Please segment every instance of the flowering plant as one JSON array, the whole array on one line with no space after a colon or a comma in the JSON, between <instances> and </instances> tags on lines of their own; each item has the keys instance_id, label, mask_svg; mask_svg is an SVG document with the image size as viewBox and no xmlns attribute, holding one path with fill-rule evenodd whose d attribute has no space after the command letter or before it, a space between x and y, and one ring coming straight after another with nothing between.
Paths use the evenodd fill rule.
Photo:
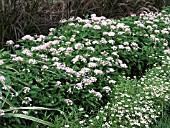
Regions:
<instances>
[{"instance_id":1,"label":"flowering plant","mask_svg":"<svg viewBox=\"0 0 170 128\"><path fill-rule=\"evenodd\" d=\"M120 96L118 92L117 87L121 82L118 76L123 75L132 78L135 76L140 77L143 75L144 71L155 64L161 64L164 56L166 56L168 45L168 41L167 36L170 32L169 19L169 15L150 13L144 13L137 17L128 17L121 20L108 19L104 16L98 17L94 14L88 19L83 19L79 17L60 21L64 22L68 21L67 25L58 29L51 28L48 36L41 35L29 36L31 35L26 35L15 44L11 40L6 43L15 50L13 51L1 51L0 58L0 89L1 94L0 99L2 102L0 105L1 109L0 116L9 117L9 116L20 117L22 112L24 119L36 120L34 117L28 117L33 115L37 118L41 118L45 110L45 120L50 120L56 123L57 119L54 120L55 117L65 117L65 113L69 115L72 111L78 111L79 108L83 108L84 112L92 117L96 113L101 106L104 106L109 102L113 100L114 96ZM39 120L35 121L52 126L53 124ZM21 109L9 109L9 107L15 107L21 107ZM38 113L37 111L37 106L42 107ZM15 119L8 121L11 125ZM5 113L12 110L13 114ZM29 111L20 111L27 108ZM83 118L80 112L79 119ZM25 121L22 125L28 125ZM65 123L69 122L68 118ZM49 110L57 110L52 112Z\"/></svg>"}]
</instances>

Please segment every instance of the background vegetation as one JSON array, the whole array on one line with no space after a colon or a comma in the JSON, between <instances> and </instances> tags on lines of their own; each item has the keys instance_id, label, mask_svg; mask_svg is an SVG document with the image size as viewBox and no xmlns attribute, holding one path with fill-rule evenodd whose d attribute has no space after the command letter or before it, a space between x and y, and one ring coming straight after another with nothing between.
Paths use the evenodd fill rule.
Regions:
<instances>
[{"instance_id":1,"label":"background vegetation","mask_svg":"<svg viewBox=\"0 0 170 128\"><path fill-rule=\"evenodd\" d=\"M109 18L121 18L125 16L128 16L134 13L138 15L143 11L159 11L161 7L165 6L170 4L168 0L146 0L148 1L142 0L0 0L0 33L1 31L0 38L0 47L3 48L5 42L10 39L14 40L18 39L27 34L32 34L30 35L39 34L48 34L48 28L52 27L59 26L59 20L64 18L68 18L72 16L78 16L83 17L88 14L92 14L94 13L99 16L103 15Z\"/></svg>"}]
</instances>

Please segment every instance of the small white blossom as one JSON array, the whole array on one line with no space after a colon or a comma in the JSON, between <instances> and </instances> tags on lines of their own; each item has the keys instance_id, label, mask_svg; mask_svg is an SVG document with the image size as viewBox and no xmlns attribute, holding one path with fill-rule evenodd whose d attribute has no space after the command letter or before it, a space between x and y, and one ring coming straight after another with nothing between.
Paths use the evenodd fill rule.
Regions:
<instances>
[{"instance_id":1,"label":"small white blossom","mask_svg":"<svg viewBox=\"0 0 170 128\"><path fill-rule=\"evenodd\" d=\"M15 44L14 43L12 40L10 40L6 42L6 44L11 45Z\"/></svg>"},{"instance_id":2,"label":"small white blossom","mask_svg":"<svg viewBox=\"0 0 170 128\"><path fill-rule=\"evenodd\" d=\"M113 32L108 32L108 36L114 36L116 34Z\"/></svg>"},{"instance_id":3,"label":"small white blossom","mask_svg":"<svg viewBox=\"0 0 170 128\"><path fill-rule=\"evenodd\" d=\"M73 104L72 100L68 99L63 100L65 101L68 106L69 106Z\"/></svg>"},{"instance_id":4,"label":"small white blossom","mask_svg":"<svg viewBox=\"0 0 170 128\"><path fill-rule=\"evenodd\" d=\"M3 65L4 63L4 61L2 60L0 60L0 65Z\"/></svg>"}]
</instances>

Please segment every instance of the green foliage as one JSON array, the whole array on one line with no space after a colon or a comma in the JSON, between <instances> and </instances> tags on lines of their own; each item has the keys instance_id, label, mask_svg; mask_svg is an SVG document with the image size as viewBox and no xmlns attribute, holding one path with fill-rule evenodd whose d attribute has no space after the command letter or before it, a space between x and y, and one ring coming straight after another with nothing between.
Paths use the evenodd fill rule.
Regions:
<instances>
[{"instance_id":1,"label":"green foliage","mask_svg":"<svg viewBox=\"0 0 170 128\"><path fill-rule=\"evenodd\" d=\"M0 123L0 127L44 127L45 124L51 127L92 127L107 127L111 126L118 127L124 126L129 127L133 126L140 127L146 127L157 122L156 121L161 118L160 114L170 106L168 102L169 98L169 76L169 36L170 28L169 24L170 18L165 10L160 13L144 13L137 17L135 16L124 18L120 20L110 19L103 17L97 17L94 13L89 19L83 19L79 17L61 21L64 25L59 28L51 28L48 36L40 35L31 36L26 35L16 42L10 40L6 42L6 45L11 51L0 50L0 56ZM144 110L147 117L141 116L141 110ZM123 117L122 114L128 115L131 117ZM144 75L146 69L148 69L146 74ZM123 108L120 113L119 108ZM138 123L142 121L145 123ZM35 123L30 123L32 121Z\"/></svg>"}]
</instances>

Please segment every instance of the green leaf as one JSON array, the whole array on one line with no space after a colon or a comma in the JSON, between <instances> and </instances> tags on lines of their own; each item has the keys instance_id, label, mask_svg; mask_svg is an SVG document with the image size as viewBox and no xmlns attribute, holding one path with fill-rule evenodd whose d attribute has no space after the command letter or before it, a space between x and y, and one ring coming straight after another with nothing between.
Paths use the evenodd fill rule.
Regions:
<instances>
[{"instance_id":1,"label":"green leaf","mask_svg":"<svg viewBox=\"0 0 170 128\"><path fill-rule=\"evenodd\" d=\"M33 106L35 107L11 107L8 109L4 109L5 113L6 112L14 110L24 109L31 110L56 110L62 112L61 110L49 108L41 107L37 107Z\"/></svg>"},{"instance_id":2,"label":"green leaf","mask_svg":"<svg viewBox=\"0 0 170 128\"><path fill-rule=\"evenodd\" d=\"M141 64L138 64L138 69L141 70Z\"/></svg>"},{"instance_id":3,"label":"green leaf","mask_svg":"<svg viewBox=\"0 0 170 128\"><path fill-rule=\"evenodd\" d=\"M1 54L3 55L7 55L10 54L10 51L5 51Z\"/></svg>"}]
</instances>

